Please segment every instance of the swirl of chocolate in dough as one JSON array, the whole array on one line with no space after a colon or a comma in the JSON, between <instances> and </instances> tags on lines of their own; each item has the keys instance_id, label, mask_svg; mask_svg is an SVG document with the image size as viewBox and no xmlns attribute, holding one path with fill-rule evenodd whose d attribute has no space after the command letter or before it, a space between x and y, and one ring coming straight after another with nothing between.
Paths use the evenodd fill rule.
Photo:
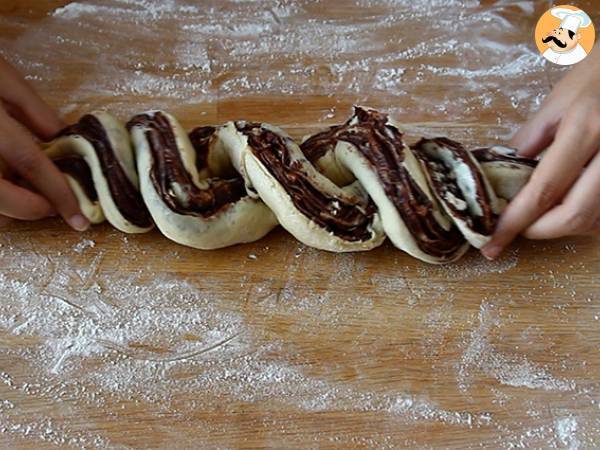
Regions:
<instances>
[{"instance_id":1,"label":"swirl of chocolate in dough","mask_svg":"<svg viewBox=\"0 0 600 450\"><path fill-rule=\"evenodd\" d=\"M258 240L279 223L306 245L333 251L368 250L381 244L386 234L396 246L427 262L440 263L457 260L470 244L480 248L489 239L505 200L510 200L528 180L537 161L519 157L512 148L497 146L468 151L460 144L446 138L422 139L411 147L405 145L398 127L386 114L357 106L349 120L310 137L299 146L283 131L268 124L242 121L230 122L221 127L201 126L186 134L176 119L165 112L152 111L134 116L125 128L109 113L97 112L83 116L79 122L63 130L55 141L48 144L46 152L68 179L88 217L98 224L106 218L123 232L136 233L148 231L155 222L164 235L177 242L204 250ZM136 149L135 154L130 144L130 137Z\"/></svg>"},{"instance_id":2,"label":"swirl of chocolate in dough","mask_svg":"<svg viewBox=\"0 0 600 450\"><path fill-rule=\"evenodd\" d=\"M305 170L303 161L293 158L288 147L289 138L278 134L258 123L239 121L234 123L237 130L247 137L249 146L253 154L279 183L290 197L295 207L304 215L317 224L340 238L351 242L368 240L372 238L371 226L376 209L373 204L364 202L357 197L354 201L326 192L317 186Z\"/></svg>"},{"instance_id":3,"label":"swirl of chocolate in dough","mask_svg":"<svg viewBox=\"0 0 600 450\"><path fill-rule=\"evenodd\" d=\"M86 114L76 123L65 128L58 134L57 138L65 136L78 136L86 140L92 145L109 188L111 196L117 208L124 218L138 227L145 228L152 225L152 220L139 192L129 179L116 156L112 145L105 129L101 122L92 114ZM91 189L93 185L89 167L85 171L84 167L88 164L73 161L73 159L84 159L79 156L75 155L69 157L69 162L59 163L59 168L64 167L68 173L78 180L86 192L95 193L95 189ZM97 199L97 194L91 197Z\"/></svg>"},{"instance_id":4,"label":"swirl of chocolate in dough","mask_svg":"<svg viewBox=\"0 0 600 450\"><path fill-rule=\"evenodd\" d=\"M471 151L472 154L479 163L492 186L498 197L508 201L515 197L522 188L527 183L538 163L538 160L525 157L519 156L516 149L500 145L496 145L488 148L479 148Z\"/></svg>"},{"instance_id":5,"label":"swirl of chocolate in dough","mask_svg":"<svg viewBox=\"0 0 600 450\"><path fill-rule=\"evenodd\" d=\"M214 126L201 126L193 129L189 132L188 136L193 146L196 153L196 166L199 172L208 167L208 159L210 148L210 144L217 130Z\"/></svg>"},{"instance_id":6,"label":"swirl of chocolate in dough","mask_svg":"<svg viewBox=\"0 0 600 450\"><path fill-rule=\"evenodd\" d=\"M94 202L98 201L98 195L94 185L91 172L87 164L81 156L66 156L53 160L53 163L58 167L60 171L73 177L80 185L89 199Z\"/></svg>"},{"instance_id":7,"label":"swirl of chocolate in dough","mask_svg":"<svg viewBox=\"0 0 600 450\"><path fill-rule=\"evenodd\" d=\"M420 188L404 162L408 150L402 139L402 134L396 127L389 123L387 114L355 106L355 115L342 125L334 126L305 140L301 145L301 149L310 161L315 163L329 152L333 151L339 141L344 141L354 146L366 159L373 168L388 198L393 204L420 249L425 253L441 259L452 259L464 246L464 240L457 228L452 225L446 228L440 223L434 212L439 210L439 206Z\"/></svg>"},{"instance_id":8,"label":"swirl of chocolate in dough","mask_svg":"<svg viewBox=\"0 0 600 450\"><path fill-rule=\"evenodd\" d=\"M153 161L150 176L156 191L167 206L173 211L180 214L210 217L247 195L242 177L231 179L213 179L203 180L206 184L205 188L198 187L184 166L171 125L166 117L160 111L153 114L142 114L134 116L126 125L129 130L134 126L139 125L147 127L145 134L152 154ZM196 153L196 163L199 170L206 167L210 140L216 131L215 127L198 127L189 134Z\"/></svg>"},{"instance_id":9,"label":"swirl of chocolate in dough","mask_svg":"<svg viewBox=\"0 0 600 450\"><path fill-rule=\"evenodd\" d=\"M495 205L496 200L494 192L486 184L487 180L481 168L472 155L459 143L444 137L430 139L423 138L411 147L417 156L423 163L428 173L431 185L447 209L448 214L454 219L464 221L467 227L482 236L492 235L501 211Z\"/></svg>"},{"instance_id":10,"label":"swirl of chocolate in dough","mask_svg":"<svg viewBox=\"0 0 600 450\"><path fill-rule=\"evenodd\" d=\"M517 150L513 148L501 146L495 146L491 147L479 148L470 151L480 163L488 163L501 162L511 164L515 167L522 166L527 166L533 168L537 167L538 160L517 155Z\"/></svg>"}]
</instances>

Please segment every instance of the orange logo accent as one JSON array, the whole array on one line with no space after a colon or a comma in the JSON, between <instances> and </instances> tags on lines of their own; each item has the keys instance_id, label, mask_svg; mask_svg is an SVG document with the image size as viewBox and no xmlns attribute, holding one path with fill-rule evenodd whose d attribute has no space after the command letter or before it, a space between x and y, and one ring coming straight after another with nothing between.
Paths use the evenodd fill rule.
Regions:
<instances>
[{"instance_id":1,"label":"orange logo accent","mask_svg":"<svg viewBox=\"0 0 600 450\"><path fill-rule=\"evenodd\" d=\"M584 59L591 50L595 41L595 29L590 17L582 10L572 5L560 5L550 9L543 14L538 21L535 31L535 42L538 49L546 59L553 63L561 65L572 65Z\"/></svg>"}]
</instances>

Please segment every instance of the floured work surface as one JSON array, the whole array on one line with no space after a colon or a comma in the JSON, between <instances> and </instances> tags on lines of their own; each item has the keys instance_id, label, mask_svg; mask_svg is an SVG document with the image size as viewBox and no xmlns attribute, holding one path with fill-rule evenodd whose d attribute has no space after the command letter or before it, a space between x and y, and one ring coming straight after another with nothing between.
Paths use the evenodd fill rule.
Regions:
<instances>
[{"instance_id":1,"label":"floured work surface","mask_svg":"<svg viewBox=\"0 0 600 450\"><path fill-rule=\"evenodd\" d=\"M600 347L599 239L570 238L552 242L519 241L499 262L489 263L473 251L457 264L441 267L427 266L387 245L368 253L336 255L305 248L279 228L257 243L207 253L181 247L154 233L124 236L104 224L84 234L73 233L57 220L11 226L0 234L0 445L23 448L233 447L340 447L456 446L590 448L600 446ZM123 120L147 108L165 108L189 127L239 118L268 121L288 129L295 138L345 119L353 103L366 104L391 113L402 125L410 143L420 135L446 135L470 145L498 143L511 134L565 71L544 63L530 40L536 19L549 5L520 2L387 2L204 2L202 7L192 3L111 0L73 3L4 2L1 7L1 53L21 68L49 102L71 121L93 109L105 107ZM593 14L592 1L578 6Z\"/></svg>"}]
</instances>

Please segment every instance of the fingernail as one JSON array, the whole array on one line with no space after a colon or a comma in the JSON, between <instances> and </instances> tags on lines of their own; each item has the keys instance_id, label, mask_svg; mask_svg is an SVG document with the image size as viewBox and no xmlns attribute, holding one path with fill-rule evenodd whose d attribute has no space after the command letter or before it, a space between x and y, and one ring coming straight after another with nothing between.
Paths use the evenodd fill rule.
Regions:
<instances>
[{"instance_id":1,"label":"fingernail","mask_svg":"<svg viewBox=\"0 0 600 450\"><path fill-rule=\"evenodd\" d=\"M493 245L488 245L482 248L481 252L485 258L491 261L495 259L499 256L503 249L502 247L498 245L492 244Z\"/></svg>"},{"instance_id":2,"label":"fingernail","mask_svg":"<svg viewBox=\"0 0 600 450\"><path fill-rule=\"evenodd\" d=\"M78 231L84 231L89 227L89 223L87 219L81 215L78 214L71 217L68 222L69 223L71 227Z\"/></svg>"}]
</instances>

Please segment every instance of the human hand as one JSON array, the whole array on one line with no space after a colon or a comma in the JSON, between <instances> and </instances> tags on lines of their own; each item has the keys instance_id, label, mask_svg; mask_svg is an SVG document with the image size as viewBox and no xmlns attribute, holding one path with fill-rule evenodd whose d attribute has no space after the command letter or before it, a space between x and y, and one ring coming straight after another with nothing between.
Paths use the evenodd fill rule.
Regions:
<instances>
[{"instance_id":1,"label":"human hand","mask_svg":"<svg viewBox=\"0 0 600 450\"><path fill-rule=\"evenodd\" d=\"M54 215L60 214L73 229L84 231L90 224L81 213L76 199L63 175L38 146L30 132L42 140L49 140L65 126L51 109L35 92L32 88L10 64L0 57L0 226L14 219L27 220L35 220Z\"/></svg>"},{"instance_id":2,"label":"human hand","mask_svg":"<svg viewBox=\"0 0 600 450\"><path fill-rule=\"evenodd\" d=\"M519 233L530 239L550 239L568 235L595 234L600 233L600 47L588 54L586 59L576 65L556 86L543 102L540 110L515 134L510 144L519 149L519 155L533 158L548 148L529 181L503 212L491 241L481 249L484 256L494 260Z\"/></svg>"}]
</instances>

